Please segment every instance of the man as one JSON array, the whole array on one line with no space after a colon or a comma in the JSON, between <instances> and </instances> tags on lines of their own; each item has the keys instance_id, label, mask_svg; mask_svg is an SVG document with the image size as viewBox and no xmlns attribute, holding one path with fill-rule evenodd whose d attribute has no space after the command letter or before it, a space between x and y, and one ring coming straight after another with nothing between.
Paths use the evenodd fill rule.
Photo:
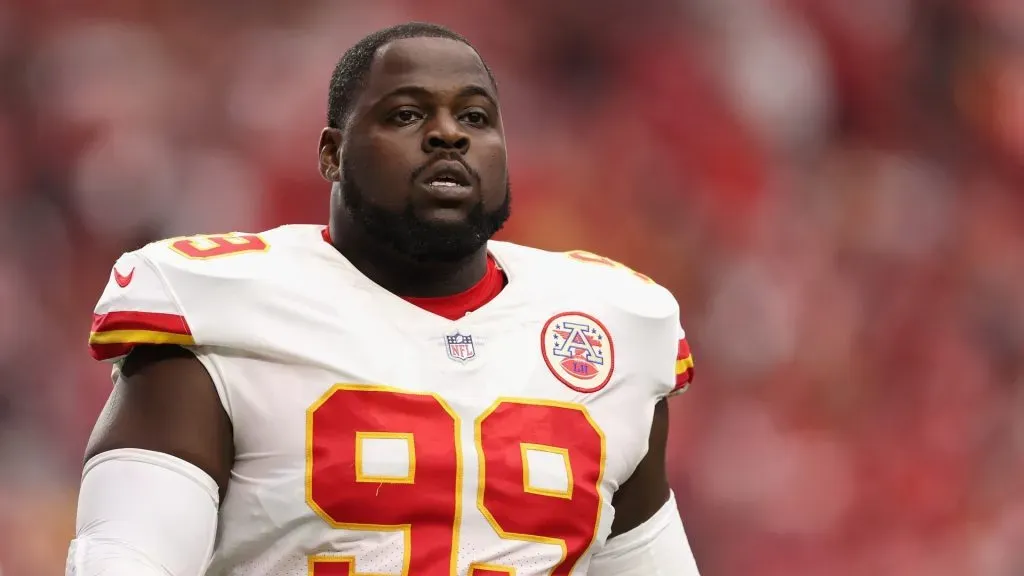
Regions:
<instances>
[{"instance_id":1,"label":"man","mask_svg":"<svg viewBox=\"0 0 1024 576\"><path fill-rule=\"evenodd\" d=\"M440 26L413 23L382 30L358 42L340 61L331 80L328 121L319 141L320 172L332 185L330 226L286 226L261 234L237 233L166 240L120 257L97 307L90 343L93 356L114 362L114 389L89 443L68 573L78 575L311 575L315 576L688 575L697 573L664 472L668 397L686 387L692 372L674 298L644 276L589 253L556 254L489 240L508 218L510 198L502 122L492 73L464 38Z\"/></svg>"}]
</instances>

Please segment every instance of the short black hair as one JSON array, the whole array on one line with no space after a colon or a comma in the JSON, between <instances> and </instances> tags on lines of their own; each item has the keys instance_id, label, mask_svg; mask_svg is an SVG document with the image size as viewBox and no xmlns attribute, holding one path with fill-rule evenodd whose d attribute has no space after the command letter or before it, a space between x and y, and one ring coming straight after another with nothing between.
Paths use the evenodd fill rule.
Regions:
<instances>
[{"instance_id":1,"label":"short black hair","mask_svg":"<svg viewBox=\"0 0 1024 576\"><path fill-rule=\"evenodd\" d=\"M422 22L409 22L396 25L376 31L364 37L346 51L337 63L331 76L328 99L327 126L333 128L342 128L365 82L365 78L379 49L391 42L404 39L424 37L444 38L463 43L476 51L475 47L463 36L444 26ZM497 87L493 73L485 61L481 58L492 84Z\"/></svg>"}]
</instances>

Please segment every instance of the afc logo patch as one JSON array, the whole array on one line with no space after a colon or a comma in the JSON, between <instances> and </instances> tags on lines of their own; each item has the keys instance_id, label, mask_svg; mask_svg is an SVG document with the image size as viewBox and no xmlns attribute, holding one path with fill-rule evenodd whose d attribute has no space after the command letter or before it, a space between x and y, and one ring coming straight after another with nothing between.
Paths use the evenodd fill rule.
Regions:
<instances>
[{"instance_id":1,"label":"afc logo patch","mask_svg":"<svg viewBox=\"0 0 1024 576\"><path fill-rule=\"evenodd\" d=\"M556 378L569 388L581 393L594 393L606 386L611 378L615 362L612 338L606 327L594 317L581 312L567 312L556 315L547 321L541 331L541 350L546 364Z\"/></svg>"},{"instance_id":2,"label":"afc logo patch","mask_svg":"<svg viewBox=\"0 0 1024 576\"><path fill-rule=\"evenodd\" d=\"M464 335L457 331L453 334L445 336L446 351L448 356L451 360L463 363L467 362L476 356L475 346L471 335Z\"/></svg>"}]
</instances>

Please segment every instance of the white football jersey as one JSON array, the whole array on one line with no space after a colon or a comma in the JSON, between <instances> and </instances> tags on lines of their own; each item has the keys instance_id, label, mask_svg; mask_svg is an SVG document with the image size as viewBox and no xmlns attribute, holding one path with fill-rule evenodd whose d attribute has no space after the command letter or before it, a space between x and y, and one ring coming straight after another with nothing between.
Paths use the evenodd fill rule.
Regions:
<instances>
[{"instance_id":1,"label":"white football jersey","mask_svg":"<svg viewBox=\"0 0 1024 576\"><path fill-rule=\"evenodd\" d=\"M96 359L118 362L135 344L177 344L191 348L209 372L233 425L236 459L221 510L215 553L208 574L248 576L409 576L584 575L592 555L603 547L613 520L612 496L645 455L655 402L686 387L693 370L672 295L647 278L609 260L584 252L552 253L492 240L489 250L508 278L503 292L481 308L454 322L418 308L369 281L323 238L321 226L294 225L256 234L238 233L170 239L121 256L95 310L90 348Z\"/></svg>"}]
</instances>

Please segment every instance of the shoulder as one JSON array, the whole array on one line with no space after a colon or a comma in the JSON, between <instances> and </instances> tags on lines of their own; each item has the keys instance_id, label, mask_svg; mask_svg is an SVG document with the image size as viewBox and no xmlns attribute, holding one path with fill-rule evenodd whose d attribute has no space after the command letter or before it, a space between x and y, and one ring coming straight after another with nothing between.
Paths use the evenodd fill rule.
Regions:
<instances>
[{"instance_id":1,"label":"shoulder","mask_svg":"<svg viewBox=\"0 0 1024 576\"><path fill-rule=\"evenodd\" d=\"M257 233L243 232L232 232L176 237L157 241L122 256L115 265L115 270L123 274L132 269L148 269L170 291L181 297L202 290L204 299L237 296L237 291L246 287L287 278L294 268L308 265L308 257L316 257L325 246L320 236L320 226L291 225Z\"/></svg>"},{"instance_id":2,"label":"shoulder","mask_svg":"<svg viewBox=\"0 0 1024 576\"><path fill-rule=\"evenodd\" d=\"M158 241L122 255L114 264L106 285L95 307L89 345L93 356L102 360L121 358L135 345L146 344L193 345L199 343L196 325L220 320L220 311L248 303L247 295L263 292L252 289L261 283L288 276L285 267L299 259L292 257L299 251L319 248L310 238L318 233L316 227L284 227L260 233L235 232L171 238Z\"/></svg>"},{"instance_id":3,"label":"shoulder","mask_svg":"<svg viewBox=\"0 0 1024 576\"><path fill-rule=\"evenodd\" d=\"M671 292L646 275L612 259L583 250L573 250L565 252L553 252L505 242L492 242L492 251L502 260L507 260L510 267L518 267L526 271L534 280L545 284L545 291L575 298L584 297L601 301L603 305L615 308L632 316L652 320L669 321L674 324L678 322L679 306ZM514 268L510 273L515 274Z\"/></svg>"},{"instance_id":4,"label":"shoulder","mask_svg":"<svg viewBox=\"0 0 1024 576\"><path fill-rule=\"evenodd\" d=\"M498 259L508 264L510 278L514 281L517 270L523 272L526 281L533 284L537 301L557 301L559 306L573 309L590 307L607 312L608 328L625 333L628 337L616 340L616 350L634 358L639 358L652 377L656 398L676 394L686 389L693 376L693 363L685 333L681 325L679 304L671 292L647 276L607 257L581 250L551 252L508 243L492 243L492 251Z\"/></svg>"}]
</instances>

